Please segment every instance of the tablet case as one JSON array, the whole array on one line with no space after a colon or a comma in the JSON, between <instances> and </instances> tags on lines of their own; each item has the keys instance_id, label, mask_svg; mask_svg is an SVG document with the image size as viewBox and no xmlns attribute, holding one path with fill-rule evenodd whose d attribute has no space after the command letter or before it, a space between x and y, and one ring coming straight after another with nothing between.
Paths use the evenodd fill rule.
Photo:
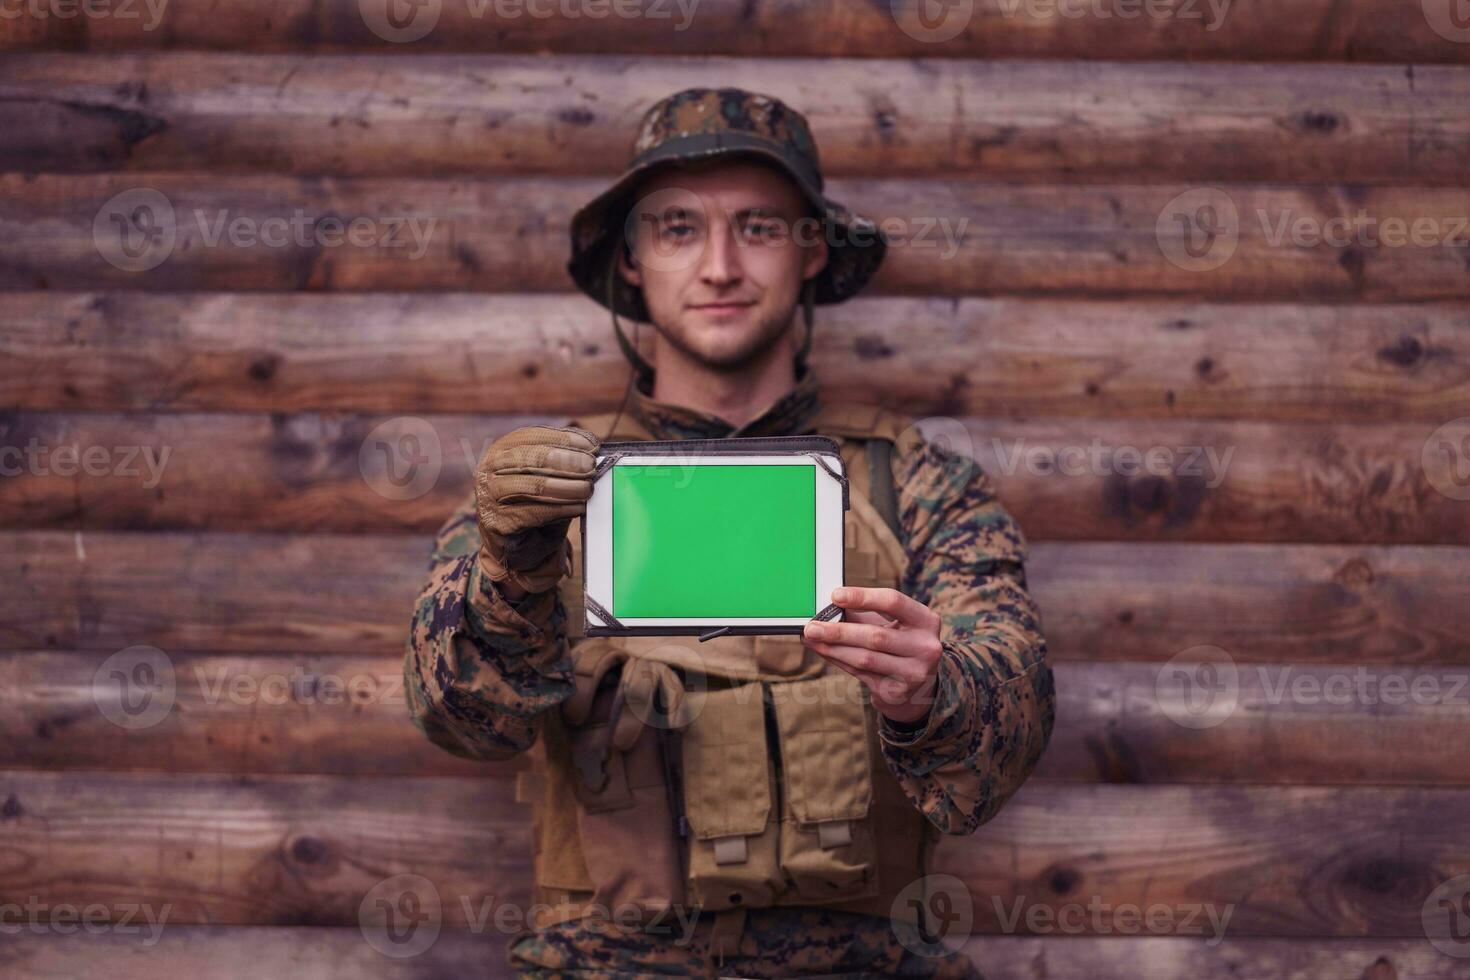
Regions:
<instances>
[{"instance_id":1,"label":"tablet case","mask_svg":"<svg viewBox=\"0 0 1470 980\"><path fill-rule=\"evenodd\" d=\"M849 509L849 483L838 443L829 436L809 435L707 439L604 442L598 450L593 480L593 492L619 459L632 455L740 456L805 455L814 458L818 469L840 483L843 512ZM583 598L585 610L607 625L594 625L589 618L584 632L586 636L697 635L701 642L723 635L801 635L804 626L626 626L618 622L603 604L587 593L585 566L583 572ZM814 619L827 621L839 618L843 611L833 603L816 613ZM582 555L586 555L586 524L581 523ZM844 520L843 535L844 555L846 545Z\"/></svg>"}]
</instances>

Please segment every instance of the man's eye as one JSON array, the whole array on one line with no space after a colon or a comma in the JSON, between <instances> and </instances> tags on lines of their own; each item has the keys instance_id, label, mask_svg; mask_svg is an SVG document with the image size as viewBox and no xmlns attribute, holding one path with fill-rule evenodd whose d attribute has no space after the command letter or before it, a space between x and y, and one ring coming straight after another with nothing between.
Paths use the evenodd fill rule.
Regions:
<instances>
[{"instance_id":1,"label":"man's eye","mask_svg":"<svg viewBox=\"0 0 1470 980\"><path fill-rule=\"evenodd\" d=\"M687 224L669 224L664 226L664 235L668 237L677 237L682 238L692 234L694 230L692 226Z\"/></svg>"}]
</instances>

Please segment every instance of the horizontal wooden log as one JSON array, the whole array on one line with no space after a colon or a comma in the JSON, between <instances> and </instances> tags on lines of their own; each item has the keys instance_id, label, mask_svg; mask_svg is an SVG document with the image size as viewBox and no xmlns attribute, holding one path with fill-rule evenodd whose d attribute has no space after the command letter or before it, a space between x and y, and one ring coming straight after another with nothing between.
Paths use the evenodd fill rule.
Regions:
<instances>
[{"instance_id":1,"label":"horizontal wooden log","mask_svg":"<svg viewBox=\"0 0 1470 980\"><path fill-rule=\"evenodd\" d=\"M1239 664L1222 660L1216 679L1228 685L1211 704L1193 685L1198 675L1192 666L1124 663L1059 663L1054 666L1058 693L1057 728L1036 775L1042 779L1158 783L1246 782L1283 784L1354 783L1457 785L1470 784L1470 759L1462 749L1470 738L1470 673L1464 669L1418 668L1394 665L1308 666L1289 664ZM1172 671L1188 671L1183 682Z\"/></svg>"},{"instance_id":2,"label":"horizontal wooden log","mask_svg":"<svg viewBox=\"0 0 1470 980\"><path fill-rule=\"evenodd\" d=\"M1137 980L1175 980L1186 976L1206 980L1232 980L1239 977L1270 977L1274 980L1318 980L1325 975L1357 980L1456 980L1459 961L1441 954L1423 940L1229 937L1215 946L1187 936L974 936L964 944L966 952L988 980L1035 980L1039 977L1133 978ZM300 980L350 980L384 973L389 962L353 927L175 926L163 929L152 943L144 930L62 933L50 929L11 937L0 953L0 963L14 980L38 980L104 973L112 980L152 980L159 976L273 975ZM442 928L429 948L404 961L416 976L472 976L486 980L509 980L513 975L503 958L508 938L492 930Z\"/></svg>"},{"instance_id":3,"label":"horizontal wooden log","mask_svg":"<svg viewBox=\"0 0 1470 980\"><path fill-rule=\"evenodd\" d=\"M228 777L11 772L0 775L9 862L0 871L0 903L135 905L172 924L354 925L372 889L402 893L406 874L422 898L436 893L444 924L492 923L495 929L526 912L529 888L529 822L525 806L513 802L501 782L481 779L296 777ZM942 841L934 867L961 880L954 897L972 904L977 933L1041 933L1077 921L1080 933L1113 934L1141 909L1158 908L1148 930L1153 934L1236 938L1255 935L1423 938L1423 907L1437 886L1470 870L1469 790L1212 787L1112 787L1028 784L983 832Z\"/></svg>"},{"instance_id":4,"label":"horizontal wooden log","mask_svg":"<svg viewBox=\"0 0 1470 980\"><path fill-rule=\"evenodd\" d=\"M154 933L141 928L95 928L61 932L55 926L8 937L0 952L0 964L12 980L57 980L64 977L105 975L111 980L155 980L159 977L239 978L272 976L301 980L351 980L387 976L420 980L448 976L473 977L482 980L512 980L514 975L504 957L510 936L493 930L441 929L428 947L410 957L390 958L368 943L358 927L283 926L202 926L168 925ZM1388 953L1397 946L1393 941L1378 940L1371 947ZM1358 944L1347 940L1341 944L1344 951Z\"/></svg>"},{"instance_id":5,"label":"horizontal wooden log","mask_svg":"<svg viewBox=\"0 0 1470 980\"><path fill-rule=\"evenodd\" d=\"M1056 179L1095 181L1204 180L1460 184L1470 146L1470 75L1459 68L1381 66L910 60L897 61L730 59L720 63L721 82L773 94L800 109L812 123L828 176ZM0 125L11 137L0 150L0 169L27 171L214 171L387 176L599 173L624 158L643 111L663 96L708 80L709 59L659 59L430 56L418 59L205 54L60 56L15 55L0 63ZM862 83L876 72L886 79L881 95Z\"/></svg>"},{"instance_id":6,"label":"horizontal wooden log","mask_svg":"<svg viewBox=\"0 0 1470 980\"><path fill-rule=\"evenodd\" d=\"M0 47L16 50L138 50L199 48L254 51L329 51L370 49L404 52L449 51L666 55L673 51L689 54L921 57L1027 57L1436 61L1465 62L1466 47L1448 8L1409 6L1389 0L1359 0L1346 7L1327 0L1237 0L1233 3L1092 3L990 0L955 5L939 17L910 3L853 5L847 0L707 0L697 3L560 3L453 0L425 5L393 26L382 3L364 7L353 0L270 0L225 9L202 0L172 0L167 4L118 4L131 15L57 17L46 4L15 5L27 15L0 21Z\"/></svg>"},{"instance_id":7,"label":"horizontal wooden log","mask_svg":"<svg viewBox=\"0 0 1470 980\"><path fill-rule=\"evenodd\" d=\"M975 459L1033 540L1140 540L1470 544L1470 511L1455 480L1465 426L1416 423L1361 425L1192 421L956 419L942 414L917 421L921 433ZM179 529L365 532L433 529L471 493L471 473L494 439L513 428L555 416L330 416L326 415L13 413L0 419L0 528Z\"/></svg>"},{"instance_id":8,"label":"horizontal wooden log","mask_svg":"<svg viewBox=\"0 0 1470 980\"><path fill-rule=\"evenodd\" d=\"M1113 935L1096 937L1061 934L1045 936L977 936L966 942L965 949L987 980L1042 980L1049 977L1129 978L1133 980L1178 980L1186 977L1209 978L1268 977L1274 980L1319 980L1324 977L1339 977L1345 980L1453 980L1463 962L1443 954L1423 940L1381 940L1229 938L1213 947L1199 940L1174 937Z\"/></svg>"},{"instance_id":9,"label":"horizontal wooden log","mask_svg":"<svg viewBox=\"0 0 1470 980\"><path fill-rule=\"evenodd\" d=\"M149 653L162 706L135 718L116 711L113 655L105 652L0 652L0 768L178 772L506 776L514 766L487 766L460 759L433 746L409 721L402 689L401 656ZM1359 665L1230 664L1226 669L1234 687L1218 705L1187 701L1173 664L1056 662L1057 725L1036 778L1071 782L1470 785L1470 762L1462 748L1470 739L1470 674L1465 669Z\"/></svg>"},{"instance_id":10,"label":"horizontal wooden log","mask_svg":"<svg viewBox=\"0 0 1470 980\"><path fill-rule=\"evenodd\" d=\"M1054 660L1164 662L1198 645L1218 645L1241 663L1470 665L1470 614L1460 584L1468 553L1462 548L1080 543L1036 543L1027 567ZM416 596L424 581L430 542L423 537L383 536L40 532L0 532L6 561L0 570L0 650L68 649L113 652L140 643L174 651L201 650L399 656Z\"/></svg>"},{"instance_id":11,"label":"horizontal wooden log","mask_svg":"<svg viewBox=\"0 0 1470 980\"><path fill-rule=\"evenodd\" d=\"M512 768L471 762L439 749L411 724L403 690L403 656L229 654L217 655L147 650L143 655L158 667L158 705L132 715L119 711L121 689L135 661L126 661L121 682L112 672L121 661L102 653L0 653L0 740L0 767L11 768L380 775L508 775Z\"/></svg>"},{"instance_id":12,"label":"horizontal wooden log","mask_svg":"<svg viewBox=\"0 0 1470 980\"><path fill-rule=\"evenodd\" d=\"M1106 185L1010 184L958 180L832 181L831 194L872 216L895 244L871 285L872 292L951 297L978 294L1180 295L1231 300L1463 300L1470 273L1470 189L1433 187ZM562 291L568 288L569 220L575 208L604 188L605 180L589 178L509 178L466 180L343 179L141 173L121 175L0 175L0 289L273 290L381 291L385 290Z\"/></svg>"},{"instance_id":13,"label":"horizontal wooden log","mask_svg":"<svg viewBox=\"0 0 1470 980\"><path fill-rule=\"evenodd\" d=\"M1274 419L1330 422L1396 420L1434 422L1470 415L1470 305L1388 305L1206 304L1182 301L1110 302L1045 300L880 298L856 300L820 311L812 362L829 397L877 400L913 414ZM580 294L544 295L37 293L11 294L0 309L0 404L27 410L147 411L568 412L621 400L628 370L604 310Z\"/></svg>"}]
</instances>

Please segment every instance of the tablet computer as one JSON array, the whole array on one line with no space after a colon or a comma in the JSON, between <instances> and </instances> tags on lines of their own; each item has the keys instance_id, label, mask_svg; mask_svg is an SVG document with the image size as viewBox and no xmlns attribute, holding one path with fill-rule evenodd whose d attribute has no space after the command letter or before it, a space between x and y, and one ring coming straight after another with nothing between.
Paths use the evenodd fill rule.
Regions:
<instances>
[{"instance_id":1,"label":"tablet computer","mask_svg":"<svg viewBox=\"0 0 1470 980\"><path fill-rule=\"evenodd\" d=\"M599 449L592 493L582 525L586 635L671 634L698 635L703 639L726 634L799 634L807 621L841 615L830 599L833 589L843 584L844 513L848 506L847 475L836 441L822 436L777 437L605 443Z\"/></svg>"}]
</instances>

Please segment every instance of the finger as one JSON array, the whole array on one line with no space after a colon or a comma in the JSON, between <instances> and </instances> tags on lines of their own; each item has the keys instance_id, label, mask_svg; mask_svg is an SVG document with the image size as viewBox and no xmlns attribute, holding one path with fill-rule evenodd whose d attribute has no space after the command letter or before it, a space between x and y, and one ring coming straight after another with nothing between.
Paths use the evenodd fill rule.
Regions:
<instances>
[{"instance_id":1,"label":"finger","mask_svg":"<svg viewBox=\"0 0 1470 980\"><path fill-rule=\"evenodd\" d=\"M564 446L589 452L595 452L600 446L600 440L589 431L576 427L563 427L542 425L520 426L497 439L494 444L497 449L506 449L518 446Z\"/></svg>"},{"instance_id":2,"label":"finger","mask_svg":"<svg viewBox=\"0 0 1470 980\"><path fill-rule=\"evenodd\" d=\"M558 504L570 502L585 502L593 494L591 481L536 475L497 475L488 482L493 501L499 504L516 503L535 503Z\"/></svg>"},{"instance_id":3,"label":"finger","mask_svg":"<svg viewBox=\"0 0 1470 980\"><path fill-rule=\"evenodd\" d=\"M865 623L883 627L892 627L897 625L896 621L891 618L880 613L864 610L844 610L843 621Z\"/></svg>"},{"instance_id":4,"label":"finger","mask_svg":"<svg viewBox=\"0 0 1470 980\"><path fill-rule=\"evenodd\" d=\"M873 611L885 614L905 625L923 629L936 629L939 624L938 616L925 605L895 589L845 586L833 591L833 601L845 610L852 609Z\"/></svg>"},{"instance_id":5,"label":"finger","mask_svg":"<svg viewBox=\"0 0 1470 980\"><path fill-rule=\"evenodd\" d=\"M913 661L904 658L892 656L864 648L816 641L805 641L807 645L824 657L841 666L845 665L858 672L866 672L886 676L908 677L914 670Z\"/></svg>"},{"instance_id":6,"label":"finger","mask_svg":"<svg viewBox=\"0 0 1470 980\"><path fill-rule=\"evenodd\" d=\"M833 658L828 661L862 682L869 691L871 695L886 704L905 704L910 700L909 692L911 688L909 683L904 678L856 668L843 661ZM815 643L814 647L823 645Z\"/></svg>"},{"instance_id":7,"label":"finger","mask_svg":"<svg viewBox=\"0 0 1470 980\"><path fill-rule=\"evenodd\" d=\"M824 642L864 648L898 657L913 657L922 656L933 642L933 637L923 632L866 623L834 622L812 622L805 627L803 635Z\"/></svg>"},{"instance_id":8,"label":"finger","mask_svg":"<svg viewBox=\"0 0 1470 980\"><path fill-rule=\"evenodd\" d=\"M559 446L538 445L534 446L517 446L497 451L490 468L497 474L536 474L570 476L591 476L595 470L596 460L591 452Z\"/></svg>"},{"instance_id":9,"label":"finger","mask_svg":"<svg viewBox=\"0 0 1470 980\"><path fill-rule=\"evenodd\" d=\"M581 516L587 504L581 502L528 502L506 505L494 502L489 507L480 507L479 519L482 530L487 530L504 538L531 529L570 521Z\"/></svg>"}]
</instances>

